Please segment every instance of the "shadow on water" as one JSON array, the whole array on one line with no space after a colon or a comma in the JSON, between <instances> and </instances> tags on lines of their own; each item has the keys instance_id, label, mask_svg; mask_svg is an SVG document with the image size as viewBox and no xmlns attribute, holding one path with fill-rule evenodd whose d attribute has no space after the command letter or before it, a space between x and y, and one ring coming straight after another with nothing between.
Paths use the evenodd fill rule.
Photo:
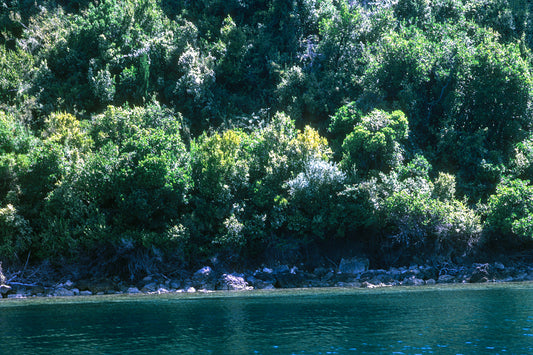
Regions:
<instances>
[{"instance_id":1,"label":"shadow on water","mask_svg":"<svg viewBox=\"0 0 533 355\"><path fill-rule=\"evenodd\" d=\"M232 354L401 353L405 354L426 353L533 353L533 284L500 284L487 286L465 286L381 289L368 290L356 289L332 289L237 293L219 293L204 295L124 296L52 299L4 300L0 303L0 341L3 349L14 349L13 354L70 353L199 353Z\"/></svg>"}]
</instances>

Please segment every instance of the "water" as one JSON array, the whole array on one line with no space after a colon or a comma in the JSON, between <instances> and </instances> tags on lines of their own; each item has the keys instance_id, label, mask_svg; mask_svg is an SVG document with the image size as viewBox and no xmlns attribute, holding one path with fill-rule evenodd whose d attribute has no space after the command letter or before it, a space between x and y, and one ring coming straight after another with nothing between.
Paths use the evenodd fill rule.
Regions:
<instances>
[{"instance_id":1,"label":"water","mask_svg":"<svg viewBox=\"0 0 533 355\"><path fill-rule=\"evenodd\" d=\"M496 284L498 285L376 289L371 290L347 289L297 290L241 293L187 294L151 296L126 296L16 300L0 300L0 352L14 354L88 353L123 354L169 353L182 354L347 354L376 353L399 354L473 354L477 353L512 354L533 353L533 284Z\"/></svg>"}]
</instances>

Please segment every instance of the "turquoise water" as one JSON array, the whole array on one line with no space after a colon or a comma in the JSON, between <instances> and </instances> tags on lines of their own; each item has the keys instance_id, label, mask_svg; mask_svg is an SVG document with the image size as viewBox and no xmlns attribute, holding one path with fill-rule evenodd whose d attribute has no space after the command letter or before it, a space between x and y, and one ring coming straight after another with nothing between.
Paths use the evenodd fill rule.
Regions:
<instances>
[{"instance_id":1,"label":"turquoise water","mask_svg":"<svg viewBox=\"0 0 533 355\"><path fill-rule=\"evenodd\" d=\"M95 297L16 300L0 300L0 352L14 354L92 353L119 354L173 353L178 354L347 354L376 353L399 354L458 354L495 353L522 354L533 353L533 284L495 284L480 286L467 285L439 287L372 289L336 289L300 290L239 293L186 294L151 296L99 296Z\"/></svg>"}]
</instances>

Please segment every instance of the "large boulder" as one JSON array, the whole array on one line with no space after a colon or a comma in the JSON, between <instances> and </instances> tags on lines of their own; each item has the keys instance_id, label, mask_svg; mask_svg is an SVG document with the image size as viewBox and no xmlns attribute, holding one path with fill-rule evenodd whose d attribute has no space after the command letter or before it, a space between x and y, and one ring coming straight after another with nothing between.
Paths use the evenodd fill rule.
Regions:
<instances>
[{"instance_id":1,"label":"large boulder","mask_svg":"<svg viewBox=\"0 0 533 355\"><path fill-rule=\"evenodd\" d=\"M202 289L207 290L215 290L215 274L210 266L205 266L198 270L193 274L192 281L192 285L195 289L200 290Z\"/></svg>"},{"instance_id":2,"label":"large boulder","mask_svg":"<svg viewBox=\"0 0 533 355\"><path fill-rule=\"evenodd\" d=\"M54 296L60 296L65 297L74 296L75 294L75 292L66 288L62 287L55 289L55 291L53 293Z\"/></svg>"},{"instance_id":3,"label":"large boulder","mask_svg":"<svg viewBox=\"0 0 533 355\"><path fill-rule=\"evenodd\" d=\"M280 288L299 288L304 286L306 282L306 278L300 273L294 272L296 273L287 272L276 274L276 280L275 287Z\"/></svg>"},{"instance_id":4,"label":"large boulder","mask_svg":"<svg viewBox=\"0 0 533 355\"><path fill-rule=\"evenodd\" d=\"M217 281L216 288L218 290L250 290L254 288L248 285L248 284L242 276L231 274L223 274L221 278Z\"/></svg>"},{"instance_id":5,"label":"large boulder","mask_svg":"<svg viewBox=\"0 0 533 355\"><path fill-rule=\"evenodd\" d=\"M488 264L478 264L469 279L469 282L474 283L478 283L487 282L489 278L489 271L490 265Z\"/></svg>"},{"instance_id":6,"label":"large boulder","mask_svg":"<svg viewBox=\"0 0 533 355\"><path fill-rule=\"evenodd\" d=\"M6 298L9 293L10 293L11 289L11 287L7 285L0 285L0 293L1 297Z\"/></svg>"},{"instance_id":7,"label":"large boulder","mask_svg":"<svg viewBox=\"0 0 533 355\"><path fill-rule=\"evenodd\" d=\"M85 291L87 290L94 294L104 293L105 294L114 292L118 290L118 286L110 279L102 279L93 281L83 280L76 283L77 288L81 291Z\"/></svg>"},{"instance_id":8,"label":"large boulder","mask_svg":"<svg viewBox=\"0 0 533 355\"><path fill-rule=\"evenodd\" d=\"M362 273L368 270L369 264L368 259L356 257L345 259L343 258L340 263L338 270L339 273L344 274L349 274L353 275Z\"/></svg>"}]
</instances>

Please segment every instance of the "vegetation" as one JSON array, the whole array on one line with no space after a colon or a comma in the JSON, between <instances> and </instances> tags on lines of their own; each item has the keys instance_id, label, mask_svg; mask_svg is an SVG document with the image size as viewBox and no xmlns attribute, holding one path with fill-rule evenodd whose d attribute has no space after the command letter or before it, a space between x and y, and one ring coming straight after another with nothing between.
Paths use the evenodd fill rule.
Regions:
<instances>
[{"instance_id":1,"label":"vegetation","mask_svg":"<svg viewBox=\"0 0 533 355\"><path fill-rule=\"evenodd\" d=\"M0 0L0 258L5 264L47 260L58 265L72 261L136 273L139 259L167 260L186 267L215 256L229 263L256 264L266 260L300 260L325 246L354 244L378 266L440 257L456 261L489 250L506 253L533 248L533 4L525 0L405 0L376 2L337 0L254 1L80 0Z\"/></svg>"}]
</instances>

